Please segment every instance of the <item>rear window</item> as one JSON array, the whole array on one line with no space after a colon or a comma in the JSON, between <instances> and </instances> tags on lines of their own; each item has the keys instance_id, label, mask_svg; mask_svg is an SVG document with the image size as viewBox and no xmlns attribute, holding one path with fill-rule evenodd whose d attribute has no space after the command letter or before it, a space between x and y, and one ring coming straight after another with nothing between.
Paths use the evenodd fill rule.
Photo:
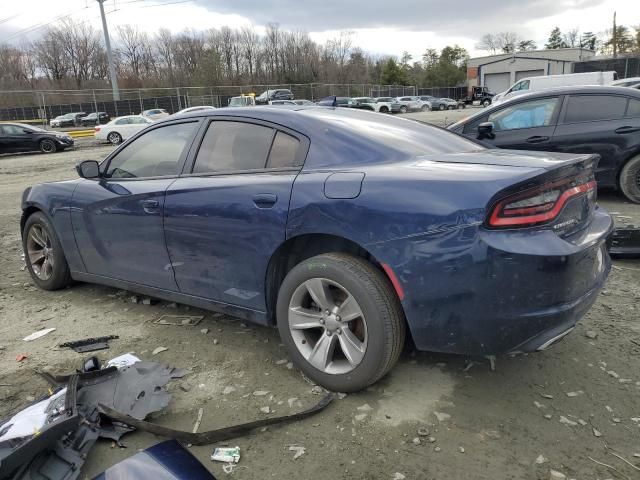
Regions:
<instances>
[{"instance_id":1,"label":"rear window","mask_svg":"<svg viewBox=\"0 0 640 480\"><path fill-rule=\"evenodd\" d=\"M603 120L610 120L622 118L625 114L627 103L627 97L608 95L575 95L569 97L564 123L573 123Z\"/></svg>"}]
</instances>

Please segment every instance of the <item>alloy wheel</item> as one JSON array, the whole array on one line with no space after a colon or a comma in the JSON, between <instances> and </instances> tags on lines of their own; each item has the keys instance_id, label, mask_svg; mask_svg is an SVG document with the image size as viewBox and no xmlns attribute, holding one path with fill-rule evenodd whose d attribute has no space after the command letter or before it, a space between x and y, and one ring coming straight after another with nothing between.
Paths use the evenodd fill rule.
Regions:
<instances>
[{"instance_id":1,"label":"alloy wheel","mask_svg":"<svg viewBox=\"0 0 640 480\"><path fill-rule=\"evenodd\" d=\"M46 228L39 224L33 224L29 230L27 236L27 250L28 260L35 275L41 280L46 281L53 275L54 269L54 254L51 239Z\"/></svg>"},{"instance_id":2,"label":"alloy wheel","mask_svg":"<svg viewBox=\"0 0 640 480\"><path fill-rule=\"evenodd\" d=\"M119 144L122 140L122 138L120 134L116 132L110 132L107 138L110 143L115 144Z\"/></svg>"},{"instance_id":3,"label":"alloy wheel","mask_svg":"<svg viewBox=\"0 0 640 480\"><path fill-rule=\"evenodd\" d=\"M55 149L55 144L50 140L46 139L41 142L40 147L41 151L44 153L51 153L56 150Z\"/></svg>"},{"instance_id":4,"label":"alloy wheel","mask_svg":"<svg viewBox=\"0 0 640 480\"><path fill-rule=\"evenodd\" d=\"M301 284L292 295L288 311L288 323L292 338L301 355L315 368L327 374L345 374L355 369L362 361L366 351L368 338L366 321L361 308L353 296L341 285L334 281L324 278L312 278Z\"/></svg>"}]
</instances>

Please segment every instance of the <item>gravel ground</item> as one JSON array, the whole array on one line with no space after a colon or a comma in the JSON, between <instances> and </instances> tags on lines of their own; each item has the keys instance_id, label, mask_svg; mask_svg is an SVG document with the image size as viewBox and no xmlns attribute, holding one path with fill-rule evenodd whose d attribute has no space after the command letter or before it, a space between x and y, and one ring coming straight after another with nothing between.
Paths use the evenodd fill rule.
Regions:
<instances>
[{"instance_id":1,"label":"gravel ground","mask_svg":"<svg viewBox=\"0 0 640 480\"><path fill-rule=\"evenodd\" d=\"M640 262L616 260L605 290L581 324L563 341L544 353L496 359L494 372L487 360L406 351L393 372L367 391L340 399L318 416L287 426L276 427L230 442L241 447L242 459L231 475L224 474L221 464L209 460L213 445L190 449L219 479L231 476L242 479L289 478L377 479L549 479L552 469L574 479L638 478L638 471L612 454L616 453L640 469ZM32 370L45 367L56 372L69 372L80 366L81 355L56 346L62 342L91 336L120 335L99 357L104 360L126 352L192 370L190 374L170 386L173 396L170 406L153 420L167 426L191 431L200 407L205 411L200 431L264 417L259 408L269 406L272 415L285 414L312 404L320 398L289 361L274 329L245 325L232 318L162 302L151 305L133 304L127 292L83 283L55 293L36 290L27 272L21 270L19 224L21 191L30 184L75 177L72 167L79 160L104 158L112 149L84 139L77 150L59 154L0 156L0 306L0 417L24 406L30 397L44 395L47 386ZM107 467L160 440L144 432L124 436L125 449L112 448L111 442L99 441L89 456L81 478L90 478ZM604 205L619 216L619 222L640 224L640 209L612 193L601 195ZM196 327L158 326L151 322L163 313L206 315ZM21 338L45 327L56 327L55 332L27 344ZM294 461L290 445L305 446L306 453ZM150 353L160 345L169 349L155 356ZM597 464L588 457L614 467L619 473ZM16 362L17 354L27 354L26 361ZM425 437L416 433L422 428L429 430ZM259 390L269 391L261 397L252 394Z\"/></svg>"}]
</instances>

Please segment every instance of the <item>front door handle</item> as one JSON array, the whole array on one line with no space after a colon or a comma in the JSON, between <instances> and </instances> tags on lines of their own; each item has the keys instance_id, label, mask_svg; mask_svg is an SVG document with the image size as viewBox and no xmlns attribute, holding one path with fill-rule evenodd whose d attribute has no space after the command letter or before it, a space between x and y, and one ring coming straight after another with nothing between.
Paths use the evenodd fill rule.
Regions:
<instances>
[{"instance_id":1,"label":"front door handle","mask_svg":"<svg viewBox=\"0 0 640 480\"><path fill-rule=\"evenodd\" d=\"M153 214L158 212L159 202L156 200L145 200L141 202L143 209L146 213Z\"/></svg>"},{"instance_id":2,"label":"front door handle","mask_svg":"<svg viewBox=\"0 0 640 480\"><path fill-rule=\"evenodd\" d=\"M618 128L613 131L618 134L625 134L632 133L640 131L640 127L627 126L623 126Z\"/></svg>"},{"instance_id":3,"label":"front door handle","mask_svg":"<svg viewBox=\"0 0 640 480\"><path fill-rule=\"evenodd\" d=\"M549 140L549 137L547 136L533 136L526 139L527 144L528 143L540 143L545 142Z\"/></svg>"},{"instance_id":4,"label":"front door handle","mask_svg":"<svg viewBox=\"0 0 640 480\"><path fill-rule=\"evenodd\" d=\"M277 201L277 195L268 193L263 193L261 194L255 194L253 197L253 201L255 205L259 208L270 208L274 206Z\"/></svg>"}]
</instances>

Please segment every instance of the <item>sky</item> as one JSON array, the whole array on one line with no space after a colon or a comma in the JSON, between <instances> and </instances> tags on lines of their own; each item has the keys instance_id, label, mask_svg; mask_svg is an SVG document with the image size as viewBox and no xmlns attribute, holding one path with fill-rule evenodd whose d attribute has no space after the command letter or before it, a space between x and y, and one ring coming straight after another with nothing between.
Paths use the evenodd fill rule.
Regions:
<instances>
[{"instance_id":1,"label":"sky","mask_svg":"<svg viewBox=\"0 0 640 480\"><path fill-rule=\"evenodd\" d=\"M564 31L577 28L582 32L590 31L600 33L611 27L613 11L617 11L618 24L640 25L640 0L455 0L448 2L440 0L304 0L105 0L104 4L113 44L117 25L132 24L152 34L164 26L175 32L187 29L205 30L212 27L253 25L259 33L267 23L277 23L286 30L304 30L320 44L335 37L343 30L352 31L353 44L373 54L400 56L406 50L417 61L427 48L440 49L447 45L457 44L467 49L472 56L487 55L475 47L482 34L512 30L524 39L532 39L542 48L552 28L556 25ZM49 25L54 25L56 20L68 16L75 20L85 20L102 28L97 0L0 0L0 43L19 43L33 40Z\"/></svg>"}]
</instances>

